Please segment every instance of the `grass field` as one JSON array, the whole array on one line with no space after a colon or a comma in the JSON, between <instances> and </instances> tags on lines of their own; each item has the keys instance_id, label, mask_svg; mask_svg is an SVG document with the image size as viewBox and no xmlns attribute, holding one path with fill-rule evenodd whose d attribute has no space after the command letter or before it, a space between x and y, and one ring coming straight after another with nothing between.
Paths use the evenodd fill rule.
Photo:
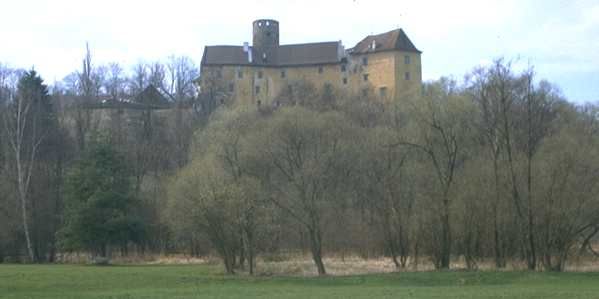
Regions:
<instances>
[{"instance_id":1,"label":"grass field","mask_svg":"<svg viewBox=\"0 0 599 299\"><path fill-rule=\"evenodd\" d=\"M220 267L207 265L147 266L110 266L106 267L61 265L0 265L0 298L188 298L599 298L599 273L543 273L521 272L414 272L318 278L284 277L257 277L240 276L228 277L223 275Z\"/></svg>"}]
</instances>

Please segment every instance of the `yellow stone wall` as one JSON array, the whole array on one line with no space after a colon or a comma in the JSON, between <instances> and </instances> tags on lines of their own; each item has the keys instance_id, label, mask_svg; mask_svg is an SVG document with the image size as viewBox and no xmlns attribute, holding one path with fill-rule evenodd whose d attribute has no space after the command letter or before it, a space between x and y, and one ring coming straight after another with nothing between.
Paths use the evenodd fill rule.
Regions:
<instances>
[{"instance_id":1,"label":"yellow stone wall","mask_svg":"<svg viewBox=\"0 0 599 299\"><path fill-rule=\"evenodd\" d=\"M315 87L320 88L326 84L330 84L339 91L351 94L363 94L365 91L385 102L390 102L401 97L420 90L421 86L421 69L420 54L411 52L388 51L349 56L343 72L342 64L332 64L308 66L284 67L234 66L203 66L200 81L201 91L206 92L210 87L226 92L234 102L244 104L271 104L274 98L278 96L282 90L295 82L304 80L312 83ZM408 81L405 77L406 71L410 73ZM409 56L409 64L406 64L405 56ZM363 60L364 56L368 60L366 65ZM363 79L366 74L368 76L367 80ZM348 83L342 82L345 77ZM281 72L285 72L285 77L282 76ZM380 89L385 89L384 93Z\"/></svg>"}]
</instances>

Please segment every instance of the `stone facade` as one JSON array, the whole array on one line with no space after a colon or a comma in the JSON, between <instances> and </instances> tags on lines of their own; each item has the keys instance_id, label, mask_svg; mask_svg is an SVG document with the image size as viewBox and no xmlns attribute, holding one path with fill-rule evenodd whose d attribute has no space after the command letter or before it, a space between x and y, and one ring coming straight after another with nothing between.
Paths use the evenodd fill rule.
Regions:
<instances>
[{"instance_id":1,"label":"stone facade","mask_svg":"<svg viewBox=\"0 0 599 299\"><path fill-rule=\"evenodd\" d=\"M203 54L199 83L201 93L208 93L217 91L237 103L272 105L280 93L293 87L296 82L306 81L318 88L328 84L343 94L369 94L385 102L390 102L421 91L421 53L411 42L401 28L385 33L366 37L353 48L345 50L341 42L331 42L293 45L279 45L279 23L274 20L258 20L253 23L253 46L207 46Z\"/></svg>"}]
</instances>

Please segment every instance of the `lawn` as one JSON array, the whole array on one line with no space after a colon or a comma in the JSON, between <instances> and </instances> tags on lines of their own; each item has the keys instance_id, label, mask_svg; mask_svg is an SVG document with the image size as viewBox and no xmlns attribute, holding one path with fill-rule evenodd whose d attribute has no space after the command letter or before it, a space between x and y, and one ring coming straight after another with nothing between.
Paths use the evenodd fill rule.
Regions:
<instances>
[{"instance_id":1,"label":"lawn","mask_svg":"<svg viewBox=\"0 0 599 299\"><path fill-rule=\"evenodd\" d=\"M179 298L599 298L599 273L543 273L521 272L422 272L318 278L282 277L272 277L224 276L220 267L201 265L167 266L110 266L106 267L61 265L0 265L0 298Z\"/></svg>"}]
</instances>

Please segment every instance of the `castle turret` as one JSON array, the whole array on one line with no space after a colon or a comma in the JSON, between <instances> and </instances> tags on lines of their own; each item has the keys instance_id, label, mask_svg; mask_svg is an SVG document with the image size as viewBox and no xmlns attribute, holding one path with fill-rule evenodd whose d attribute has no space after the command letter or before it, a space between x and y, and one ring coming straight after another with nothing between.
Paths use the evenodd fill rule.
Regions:
<instances>
[{"instance_id":1,"label":"castle turret","mask_svg":"<svg viewBox=\"0 0 599 299\"><path fill-rule=\"evenodd\" d=\"M261 19L253 22L253 45L255 56L258 60L257 62L264 63L276 63L276 54L279 43L279 25L278 21L269 19Z\"/></svg>"}]
</instances>

